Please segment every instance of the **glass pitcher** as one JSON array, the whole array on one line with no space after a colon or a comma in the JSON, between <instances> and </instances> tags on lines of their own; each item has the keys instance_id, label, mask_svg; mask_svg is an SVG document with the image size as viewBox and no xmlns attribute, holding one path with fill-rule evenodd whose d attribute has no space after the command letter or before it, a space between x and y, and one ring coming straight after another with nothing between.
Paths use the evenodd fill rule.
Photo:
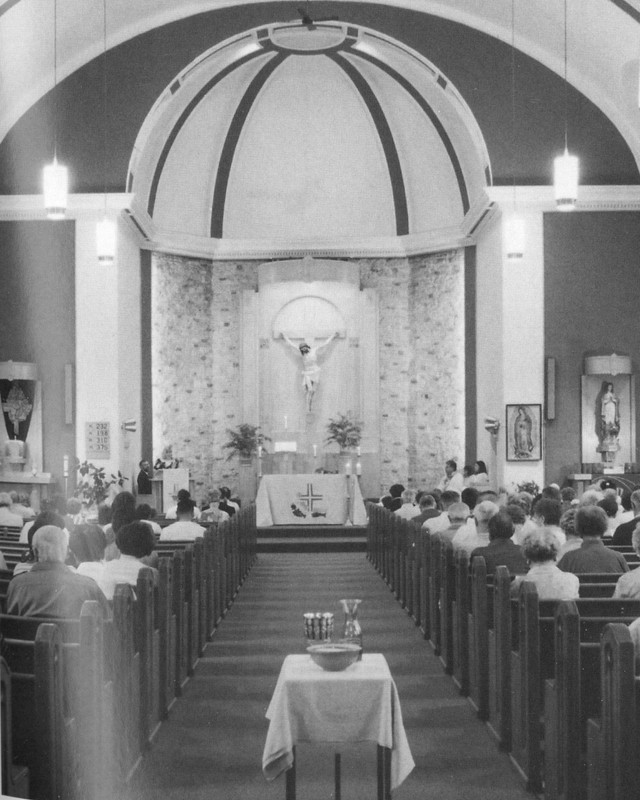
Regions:
<instances>
[{"instance_id":1,"label":"glass pitcher","mask_svg":"<svg viewBox=\"0 0 640 800\"><path fill-rule=\"evenodd\" d=\"M343 599L340 601L345 615L343 633L341 641L356 644L360 647L360 652L358 660L361 660L362 656L363 639L361 626L358 620L358 606L362 601L359 599Z\"/></svg>"}]
</instances>

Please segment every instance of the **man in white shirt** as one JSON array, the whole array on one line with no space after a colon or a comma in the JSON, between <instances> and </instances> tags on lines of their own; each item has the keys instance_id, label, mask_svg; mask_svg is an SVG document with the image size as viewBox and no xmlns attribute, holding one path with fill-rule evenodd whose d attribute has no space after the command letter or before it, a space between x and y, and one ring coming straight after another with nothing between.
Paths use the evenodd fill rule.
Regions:
<instances>
[{"instance_id":1,"label":"man in white shirt","mask_svg":"<svg viewBox=\"0 0 640 800\"><path fill-rule=\"evenodd\" d=\"M160 541L177 540L193 540L204 535L204 528L193 521L193 514L195 503L190 498L179 501L177 508L177 521L161 530Z\"/></svg>"},{"instance_id":2,"label":"man in white shirt","mask_svg":"<svg viewBox=\"0 0 640 800\"><path fill-rule=\"evenodd\" d=\"M443 511L439 516L430 518L423 523L422 529L427 530L430 534L434 534L440 531L444 531L450 527L451 523L447 512L452 505L460 502L460 494L456 492L447 490L443 492L440 501Z\"/></svg>"},{"instance_id":3,"label":"man in white shirt","mask_svg":"<svg viewBox=\"0 0 640 800\"><path fill-rule=\"evenodd\" d=\"M170 507L165 513L165 519L177 519L177 508L181 500L190 500L191 496L189 491L185 489L179 489L176 499L177 500L176 504ZM193 518L195 519L199 519L201 513L194 501Z\"/></svg>"},{"instance_id":4,"label":"man in white shirt","mask_svg":"<svg viewBox=\"0 0 640 800\"><path fill-rule=\"evenodd\" d=\"M412 489L407 489L401 494L402 506L394 512L394 514L404 519L410 519L420 514L420 508L415 505L415 493Z\"/></svg>"},{"instance_id":5,"label":"man in white shirt","mask_svg":"<svg viewBox=\"0 0 640 800\"><path fill-rule=\"evenodd\" d=\"M439 482L438 489L443 492L447 490L456 491L460 495L465 487L463 475L457 471L457 463L453 460L448 460L445 465L445 477Z\"/></svg>"}]
</instances>

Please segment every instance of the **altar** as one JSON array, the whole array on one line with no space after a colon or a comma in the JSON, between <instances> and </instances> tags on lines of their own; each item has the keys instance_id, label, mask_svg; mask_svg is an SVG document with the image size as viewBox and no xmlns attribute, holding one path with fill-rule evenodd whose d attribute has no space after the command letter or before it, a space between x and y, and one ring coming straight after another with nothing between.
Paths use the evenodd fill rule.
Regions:
<instances>
[{"instance_id":1,"label":"altar","mask_svg":"<svg viewBox=\"0 0 640 800\"><path fill-rule=\"evenodd\" d=\"M312 473L310 474L283 474L265 475L261 479L256 498L256 523L258 527L266 527L276 525L367 525L366 511L357 477L353 475Z\"/></svg>"}]
</instances>

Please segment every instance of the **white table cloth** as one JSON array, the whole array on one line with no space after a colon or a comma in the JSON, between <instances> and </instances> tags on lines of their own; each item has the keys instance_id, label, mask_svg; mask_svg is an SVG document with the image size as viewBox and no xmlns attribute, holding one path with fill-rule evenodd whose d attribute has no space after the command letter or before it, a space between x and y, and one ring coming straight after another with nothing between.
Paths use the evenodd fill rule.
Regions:
<instances>
[{"instance_id":1,"label":"white table cloth","mask_svg":"<svg viewBox=\"0 0 640 800\"><path fill-rule=\"evenodd\" d=\"M263 755L263 772L268 780L272 780L293 765L293 749L298 742L350 742L373 741L391 750L391 789L398 787L415 766L404 729L398 693L385 658L382 654L364 654L361 661L340 672L326 672L310 660L309 654L299 655L288 655L285 659L266 715L270 722Z\"/></svg>"},{"instance_id":2,"label":"white table cloth","mask_svg":"<svg viewBox=\"0 0 640 800\"><path fill-rule=\"evenodd\" d=\"M367 525L366 511L357 477L340 474L311 474L276 474L262 476L256 498L256 523L259 528L275 525L343 525L348 524Z\"/></svg>"}]
</instances>

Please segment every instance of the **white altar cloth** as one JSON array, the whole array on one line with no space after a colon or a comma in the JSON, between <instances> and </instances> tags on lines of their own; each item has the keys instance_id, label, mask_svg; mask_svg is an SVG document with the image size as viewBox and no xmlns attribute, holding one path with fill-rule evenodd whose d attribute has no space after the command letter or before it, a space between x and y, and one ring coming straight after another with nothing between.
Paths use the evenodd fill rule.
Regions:
<instances>
[{"instance_id":1,"label":"white altar cloth","mask_svg":"<svg viewBox=\"0 0 640 800\"><path fill-rule=\"evenodd\" d=\"M360 661L340 672L326 672L313 662L308 654L288 655L284 661L266 715L270 722L262 760L263 773L268 780L272 780L293 765L293 749L298 742L352 742L373 741L391 750L391 790L398 788L415 766L404 728L398 692L383 654L364 654Z\"/></svg>"},{"instance_id":2,"label":"white altar cloth","mask_svg":"<svg viewBox=\"0 0 640 800\"><path fill-rule=\"evenodd\" d=\"M367 525L366 511L357 477L340 474L281 474L265 475L261 479L256 498L256 523L258 527L277 525Z\"/></svg>"}]
</instances>

